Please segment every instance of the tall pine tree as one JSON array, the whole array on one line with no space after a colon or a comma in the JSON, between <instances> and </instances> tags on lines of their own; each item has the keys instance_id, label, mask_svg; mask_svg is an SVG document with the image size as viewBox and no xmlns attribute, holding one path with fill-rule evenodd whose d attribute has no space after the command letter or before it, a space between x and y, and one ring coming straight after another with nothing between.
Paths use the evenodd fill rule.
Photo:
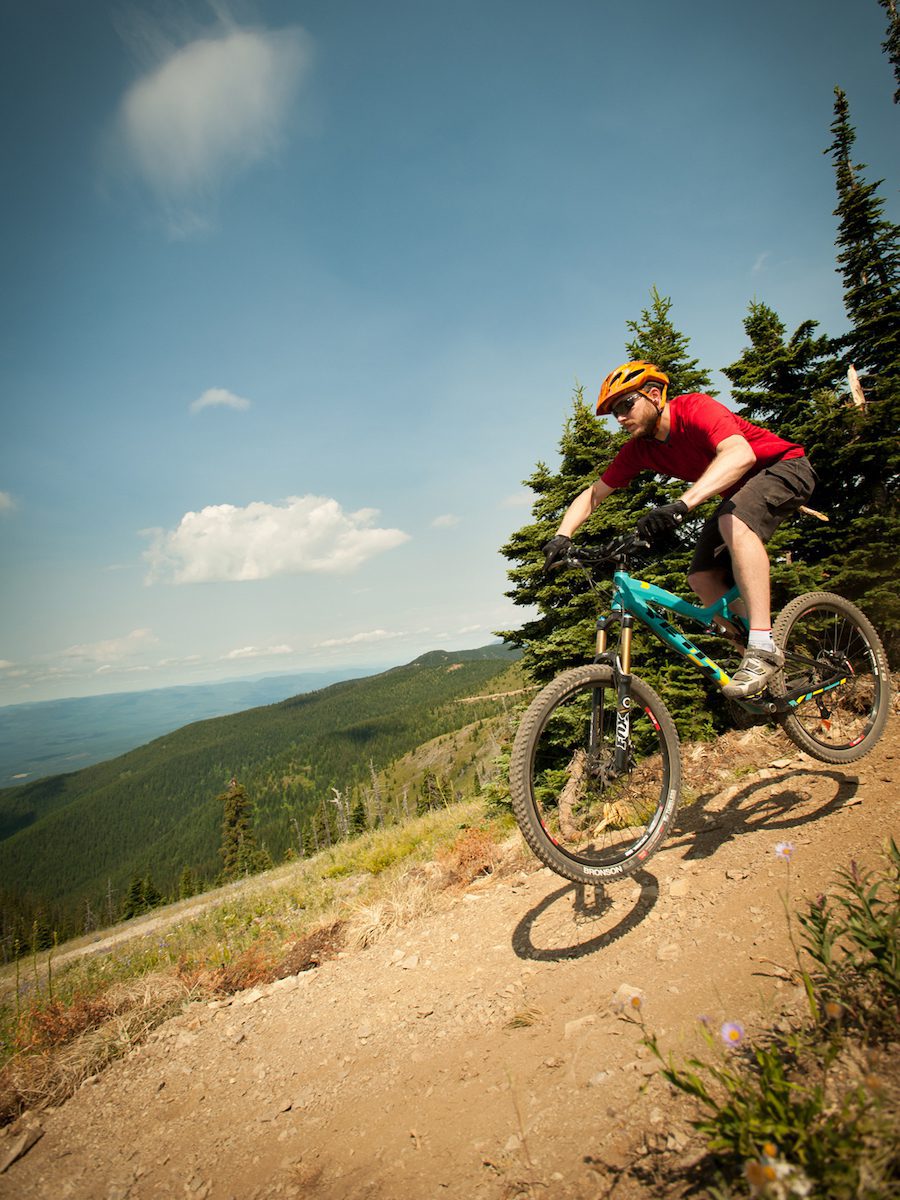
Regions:
<instances>
[{"instance_id":1,"label":"tall pine tree","mask_svg":"<svg viewBox=\"0 0 900 1200\"><path fill-rule=\"evenodd\" d=\"M625 346L630 359L648 361L661 368L670 378L668 396L701 391L713 396L717 393L711 389L711 377L708 371L700 367L699 360L689 358L690 339L674 327L671 317L672 298L661 296L655 284L651 289L651 305L642 312L640 321L630 319L625 325L634 336Z\"/></svg>"},{"instance_id":2,"label":"tall pine tree","mask_svg":"<svg viewBox=\"0 0 900 1200\"><path fill-rule=\"evenodd\" d=\"M831 154L835 169L838 205L834 213L839 219L837 269L843 280L844 304L852 329L845 341L850 360L854 362L867 393L871 390L873 400L879 400L897 381L900 371L900 228L884 216L884 203L878 192L882 182L867 183L862 175L865 165L851 161L856 134L849 120L849 107L846 94L836 87L832 142L825 152Z\"/></svg>"},{"instance_id":3,"label":"tall pine tree","mask_svg":"<svg viewBox=\"0 0 900 1200\"><path fill-rule=\"evenodd\" d=\"M851 160L856 134L850 123L847 97L839 88L835 90L833 140L827 151L834 162L838 200L837 269L843 280L844 304L852 328L839 342L845 367L856 366L867 402L842 415L837 428L831 482L839 502L834 511L835 552L828 563L833 587L864 606L883 632L894 662L900 652L900 604L894 579L900 531L897 497L900 480L900 329L900 226L885 218L878 183L868 184L863 177L864 166Z\"/></svg>"},{"instance_id":4,"label":"tall pine tree","mask_svg":"<svg viewBox=\"0 0 900 1200\"><path fill-rule=\"evenodd\" d=\"M816 321L804 321L789 338L783 320L765 303L752 301L744 325L750 343L736 362L721 369L733 385L732 396L742 416L773 429L780 435L803 446L822 479L833 479L832 463L836 444L848 437L853 413L835 389L842 372L833 339L817 332ZM823 586L823 573L815 567L834 552L833 527L814 518L798 516L779 527L769 544L774 607L778 607L795 593ZM826 490L834 497L833 486Z\"/></svg>"},{"instance_id":5,"label":"tall pine tree","mask_svg":"<svg viewBox=\"0 0 900 1200\"><path fill-rule=\"evenodd\" d=\"M895 103L900 104L900 14L898 10L896 0L879 0L880 5L885 9L888 15L888 29L886 38L882 45L892 65L897 86L893 98Z\"/></svg>"},{"instance_id":6,"label":"tall pine tree","mask_svg":"<svg viewBox=\"0 0 900 1200\"><path fill-rule=\"evenodd\" d=\"M272 864L268 855L258 847L253 826L253 806L243 786L233 781L228 790L216 797L224 806L224 812L220 853L223 860L222 880L230 881L265 869Z\"/></svg>"}]
</instances>

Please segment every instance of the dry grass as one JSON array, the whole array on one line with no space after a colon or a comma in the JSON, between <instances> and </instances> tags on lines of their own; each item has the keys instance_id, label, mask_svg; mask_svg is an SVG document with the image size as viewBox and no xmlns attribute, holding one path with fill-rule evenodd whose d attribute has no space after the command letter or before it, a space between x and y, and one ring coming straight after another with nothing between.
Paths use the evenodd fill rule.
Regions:
<instances>
[{"instance_id":1,"label":"dry grass","mask_svg":"<svg viewBox=\"0 0 900 1200\"><path fill-rule=\"evenodd\" d=\"M507 1023L506 1028L510 1029L525 1028L533 1026L538 1023L545 1016L545 1012L539 1006L529 1003L523 1008L517 1011Z\"/></svg>"},{"instance_id":2,"label":"dry grass","mask_svg":"<svg viewBox=\"0 0 900 1200\"><path fill-rule=\"evenodd\" d=\"M494 875L499 855L497 844L490 830L482 827L472 827L463 831L449 850L442 855L442 861L448 865L452 882L458 885L467 886L479 877Z\"/></svg>"},{"instance_id":3,"label":"dry grass","mask_svg":"<svg viewBox=\"0 0 900 1200\"><path fill-rule=\"evenodd\" d=\"M407 925L412 921L433 911L439 894L446 882L442 874L432 874L414 868L395 880L389 893L368 903L356 903L351 906L346 927L346 941L349 948L360 949L374 945L389 934Z\"/></svg>"},{"instance_id":4,"label":"dry grass","mask_svg":"<svg viewBox=\"0 0 900 1200\"><path fill-rule=\"evenodd\" d=\"M161 972L112 987L98 1004L87 1006L80 1001L72 1006L47 1005L38 1019L34 1014L24 1018L22 1049L0 1071L0 1123L13 1119L24 1109L35 1109L62 1103L87 1079L95 1075L113 1061L144 1041L154 1029L179 1011L191 993L186 983L171 973ZM98 1017L101 1002L105 1017L73 1035L71 1031L80 1014Z\"/></svg>"},{"instance_id":5,"label":"dry grass","mask_svg":"<svg viewBox=\"0 0 900 1200\"><path fill-rule=\"evenodd\" d=\"M451 845L439 852L436 861L409 867L393 880L385 893L364 903L350 904L345 939L349 948L360 949L374 945L393 932L434 911L442 893L468 886L478 879L522 867L521 839L518 835L499 846L491 828L467 827L459 834Z\"/></svg>"}]
</instances>

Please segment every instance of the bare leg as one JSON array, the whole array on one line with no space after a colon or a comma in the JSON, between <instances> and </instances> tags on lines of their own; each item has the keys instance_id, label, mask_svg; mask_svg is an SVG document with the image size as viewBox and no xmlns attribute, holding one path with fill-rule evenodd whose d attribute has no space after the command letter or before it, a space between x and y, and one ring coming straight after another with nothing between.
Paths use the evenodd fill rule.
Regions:
<instances>
[{"instance_id":1,"label":"bare leg","mask_svg":"<svg viewBox=\"0 0 900 1200\"><path fill-rule=\"evenodd\" d=\"M771 628L769 559L765 546L760 537L738 518L731 514L720 517L719 528L730 551L735 578L746 606L750 627L754 629L767 629Z\"/></svg>"},{"instance_id":2,"label":"bare leg","mask_svg":"<svg viewBox=\"0 0 900 1200\"><path fill-rule=\"evenodd\" d=\"M695 572L688 577L688 582L704 607L712 605L728 592L732 586L730 578L725 571L713 570ZM735 624L723 618L715 618L714 622L719 630L742 642L746 637ZM739 616L746 615L740 597L738 600L729 605L730 611Z\"/></svg>"},{"instance_id":3,"label":"bare leg","mask_svg":"<svg viewBox=\"0 0 900 1200\"><path fill-rule=\"evenodd\" d=\"M731 555L732 569L746 607L750 629L748 645L739 668L722 690L726 697L737 699L748 699L765 690L783 665L784 659L771 640L770 585L770 564L764 543L745 523L731 513L719 518L719 528Z\"/></svg>"},{"instance_id":4,"label":"bare leg","mask_svg":"<svg viewBox=\"0 0 900 1200\"><path fill-rule=\"evenodd\" d=\"M688 577L688 583L700 600L704 607L708 607L722 597L729 589L728 579L724 571L712 570L695 572Z\"/></svg>"}]
</instances>

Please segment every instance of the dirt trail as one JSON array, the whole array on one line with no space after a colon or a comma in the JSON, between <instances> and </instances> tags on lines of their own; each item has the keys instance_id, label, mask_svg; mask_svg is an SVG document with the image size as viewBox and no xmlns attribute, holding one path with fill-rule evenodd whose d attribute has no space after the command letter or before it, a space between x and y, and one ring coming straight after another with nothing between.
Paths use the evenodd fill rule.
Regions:
<instances>
[{"instance_id":1,"label":"dirt trail","mask_svg":"<svg viewBox=\"0 0 900 1200\"><path fill-rule=\"evenodd\" d=\"M43 1137L0 1178L0 1197L88 1200L260 1200L282 1196L337 1200L426 1200L433 1197L485 1200L528 1196L591 1200L607 1195L614 1167L632 1159L649 1137L689 1156L693 1152L685 1111L654 1072L636 1029L609 1002L622 984L643 991L646 1023L676 1055L697 1047L698 1017L741 1020L749 1030L798 1000L785 965L792 963L782 897L788 885L794 902L819 894L850 857L871 866L888 836L900 828L900 788L897 783L898 717L894 718L879 747L863 762L839 769L811 762L774 734L761 742L770 765L685 809L669 842L640 877L595 896L541 869L496 875L442 900L439 909L365 950L351 951L307 973L218 1002L193 1005L55 1112L40 1114ZM790 867L773 852L785 840L795 847ZM0 1136L0 1162L15 1134Z\"/></svg>"}]
</instances>

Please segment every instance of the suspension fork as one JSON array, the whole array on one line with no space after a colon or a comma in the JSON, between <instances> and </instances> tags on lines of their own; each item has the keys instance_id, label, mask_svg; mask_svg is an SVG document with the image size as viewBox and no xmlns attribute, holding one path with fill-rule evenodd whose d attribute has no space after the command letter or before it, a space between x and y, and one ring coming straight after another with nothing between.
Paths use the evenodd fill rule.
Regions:
<instances>
[{"instance_id":1,"label":"suspension fork","mask_svg":"<svg viewBox=\"0 0 900 1200\"><path fill-rule=\"evenodd\" d=\"M617 773L624 773L628 769L630 757L630 732L633 701L631 690L631 654L634 618L629 612L611 614L597 620L597 653L595 661L604 662L612 666L616 691L616 730L614 762ZM595 745L602 735L603 715L598 697L599 688L594 694L592 724L592 740ZM615 622L621 622L621 629L618 654L614 655L608 651L608 629Z\"/></svg>"}]
</instances>

